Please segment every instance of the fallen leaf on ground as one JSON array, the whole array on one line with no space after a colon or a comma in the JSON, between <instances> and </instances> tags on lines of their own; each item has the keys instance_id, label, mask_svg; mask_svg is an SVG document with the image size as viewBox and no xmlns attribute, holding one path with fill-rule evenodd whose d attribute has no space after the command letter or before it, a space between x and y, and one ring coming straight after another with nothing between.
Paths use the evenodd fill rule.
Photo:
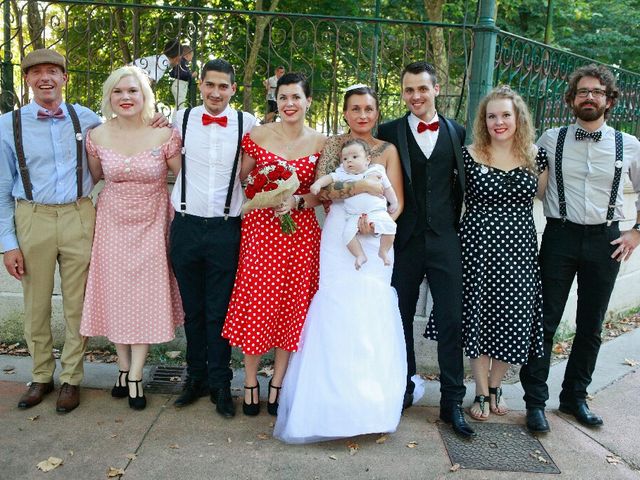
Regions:
<instances>
[{"instance_id":1,"label":"fallen leaf on ground","mask_svg":"<svg viewBox=\"0 0 640 480\"><path fill-rule=\"evenodd\" d=\"M625 365L632 366L632 367L637 366L640 362L636 361L636 360L625 358L624 363Z\"/></svg>"},{"instance_id":2,"label":"fallen leaf on ground","mask_svg":"<svg viewBox=\"0 0 640 480\"><path fill-rule=\"evenodd\" d=\"M375 440L376 444L381 444L385 443L388 438L388 436L387 435L383 435L377 439Z\"/></svg>"},{"instance_id":3,"label":"fallen leaf on ground","mask_svg":"<svg viewBox=\"0 0 640 480\"><path fill-rule=\"evenodd\" d=\"M28 417L28 420L33 421L35 421L39 419L40 415L36 415L32 417Z\"/></svg>"},{"instance_id":4,"label":"fallen leaf on ground","mask_svg":"<svg viewBox=\"0 0 640 480\"><path fill-rule=\"evenodd\" d=\"M228 437L227 440L228 443L232 443L232 441L231 437Z\"/></svg>"},{"instance_id":5,"label":"fallen leaf on ground","mask_svg":"<svg viewBox=\"0 0 640 480\"><path fill-rule=\"evenodd\" d=\"M135 460L137 458L137 454L135 453L130 453L126 455L126 458L130 460Z\"/></svg>"},{"instance_id":6,"label":"fallen leaf on ground","mask_svg":"<svg viewBox=\"0 0 640 480\"><path fill-rule=\"evenodd\" d=\"M415 441L410 441L406 446L409 448L414 448L419 444Z\"/></svg>"},{"instance_id":7,"label":"fallen leaf on ground","mask_svg":"<svg viewBox=\"0 0 640 480\"><path fill-rule=\"evenodd\" d=\"M273 366L265 366L256 373L259 375L261 375L269 377L273 376L274 372L274 370Z\"/></svg>"},{"instance_id":8,"label":"fallen leaf on ground","mask_svg":"<svg viewBox=\"0 0 640 480\"><path fill-rule=\"evenodd\" d=\"M269 427L273 428L274 426L274 422L270 422L269 425Z\"/></svg>"},{"instance_id":9,"label":"fallen leaf on ground","mask_svg":"<svg viewBox=\"0 0 640 480\"><path fill-rule=\"evenodd\" d=\"M113 421L116 423L123 423L123 419L121 418L117 418Z\"/></svg>"},{"instance_id":10,"label":"fallen leaf on ground","mask_svg":"<svg viewBox=\"0 0 640 480\"><path fill-rule=\"evenodd\" d=\"M451 472L457 472L460 468L460 464L456 463L450 469Z\"/></svg>"},{"instance_id":11,"label":"fallen leaf on ground","mask_svg":"<svg viewBox=\"0 0 640 480\"><path fill-rule=\"evenodd\" d=\"M613 454L610 454L606 456L606 461L611 464L620 464L621 462L621 458Z\"/></svg>"},{"instance_id":12,"label":"fallen leaf on ground","mask_svg":"<svg viewBox=\"0 0 640 480\"><path fill-rule=\"evenodd\" d=\"M248 445L252 445L255 443L252 441L246 441L245 443Z\"/></svg>"},{"instance_id":13,"label":"fallen leaf on ground","mask_svg":"<svg viewBox=\"0 0 640 480\"><path fill-rule=\"evenodd\" d=\"M115 438L119 435L115 434L111 434L110 436L111 438Z\"/></svg>"},{"instance_id":14,"label":"fallen leaf on ground","mask_svg":"<svg viewBox=\"0 0 640 480\"><path fill-rule=\"evenodd\" d=\"M334 455L329 455L329 457L328 458L333 460L337 460L337 457Z\"/></svg>"},{"instance_id":15,"label":"fallen leaf on ground","mask_svg":"<svg viewBox=\"0 0 640 480\"><path fill-rule=\"evenodd\" d=\"M269 438L268 434L264 433L259 433L257 436L257 438L261 440L265 440Z\"/></svg>"},{"instance_id":16,"label":"fallen leaf on ground","mask_svg":"<svg viewBox=\"0 0 640 480\"><path fill-rule=\"evenodd\" d=\"M349 455L353 456L354 455L358 452L359 448L359 444L355 442L349 442L347 445L348 450L349 448Z\"/></svg>"},{"instance_id":17,"label":"fallen leaf on ground","mask_svg":"<svg viewBox=\"0 0 640 480\"><path fill-rule=\"evenodd\" d=\"M591 401L594 400L595 397L593 395L587 394L586 399L587 400Z\"/></svg>"},{"instance_id":18,"label":"fallen leaf on ground","mask_svg":"<svg viewBox=\"0 0 640 480\"><path fill-rule=\"evenodd\" d=\"M177 444L171 444L170 443L169 448L174 449L178 449L181 447Z\"/></svg>"},{"instance_id":19,"label":"fallen leaf on ground","mask_svg":"<svg viewBox=\"0 0 640 480\"><path fill-rule=\"evenodd\" d=\"M125 473L124 469L110 466L108 469L107 473L107 477L112 478L112 477L116 477L124 475Z\"/></svg>"},{"instance_id":20,"label":"fallen leaf on ground","mask_svg":"<svg viewBox=\"0 0 640 480\"><path fill-rule=\"evenodd\" d=\"M213 446L214 444L214 442L208 442L207 445L209 446Z\"/></svg>"},{"instance_id":21,"label":"fallen leaf on ground","mask_svg":"<svg viewBox=\"0 0 640 480\"><path fill-rule=\"evenodd\" d=\"M164 354L167 358L171 359L175 359L178 358L181 354L183 352L179 351L168 351Z\"/></svg>"},{"instance_id":22,"label":"fallen leaf on ground","mask_svg":"<svg viewBox=\"0 0 640 480\"><path fill-rule=\"evenodd\" d=\"M74 451L72 450L69 451L69 456L73 456L74 455Z\"/></svg>"},{"instance_id":23,"label":"fallen leaf on ground","mask_svg":"<svg viewBox=\"0 0 640 480\"><path fill-rule=\"evenodd\" d=\"M48 472L56 468L62 464L63 460L59 458L55 457L50 457L46 460L41 461L37 464L37 468L44 472Z\"/></svg>"}]
</instances>

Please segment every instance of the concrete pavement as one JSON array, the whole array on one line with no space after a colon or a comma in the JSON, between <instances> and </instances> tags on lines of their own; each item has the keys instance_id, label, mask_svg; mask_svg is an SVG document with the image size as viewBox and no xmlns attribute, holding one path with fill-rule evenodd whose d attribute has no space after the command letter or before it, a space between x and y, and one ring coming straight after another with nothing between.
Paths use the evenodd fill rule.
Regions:
<instances>
[{"instance_id":1,"label":"concrete pavement","mask_svg":"<svg viewBox=\"0 0 640 480\"><path fill-rule=\"evenodd\" d=\"M117 374L115 365L87 363L80 407L68 415L55 414L56 393L49 395L43 403L29 410L19 410L15 405L30 378L30 357L0 356L0 479L106 479L110 467L124 470L123 479L410 479L540 479L549 475L475 470L450 471L451 464L437 427L438 382L428 382L426 397L405 413L397 432L387 436L385 442L377 443L379 435L301 446L284 445L271 437L274 419L264 412L254 419L240 414L240 400L236 399L239 415L230 421L215 415L214 407L206 397L179 411L172 406L174 395L148 394L148 408L140 412L131 411L126 400L113 400L108 392ZM640 328L603 345L593 384L591 407L605 418L604 428L593 430L577 425L571 418L555 411L564 362L553 366L550 380L551 398L547 415L553 431L538 438L562 473L554 478L567 479L640 479L640 409L640 367L625 365L625 359L640 360ZM524 412L520 384L505 385L505 395L512 411L506 417L490 416L490 422L524 423ZM51 456L62 458L63 465L47 473L38 470L35 465ZM240 370L233 381L234 392L239 395L243 379ZM465 405L469 404L473 395L473 384L469 384ZM350 442L358 443L356 454L350 454ZM15 366L13 375L3 371L6 366Z\"/></svg>"}]
</instances>

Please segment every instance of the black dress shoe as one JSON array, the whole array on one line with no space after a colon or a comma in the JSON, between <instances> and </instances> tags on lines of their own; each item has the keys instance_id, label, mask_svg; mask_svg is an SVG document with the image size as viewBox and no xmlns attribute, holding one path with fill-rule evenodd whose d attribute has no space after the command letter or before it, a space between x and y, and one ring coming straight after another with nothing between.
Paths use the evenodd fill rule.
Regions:
<instances>
[{"instance_id":1,"label":"black dress shoe","mask_svg":"<svg viewBox=\"0 0 640 480\"><path fill-rule=\"evenodd\" d=\"M404 395L403 400L403 404L402 409L404 410L412 406L413 402L413 395L414 394L405 392Z\"/></svg>"},{"instance_id":2,"label":"black dress shoe","mask_svg":"<svg viewBox=\"0 0 640 480\"><path fill-rule=\"evenodd\" d=\"M128 378L129 371L124 371L120 370L118 378L116 382L111 391L111 396L115 398L124 398L128 396L128 388L126 383Z\"/></svg>"},{"instance_id":3,"label":"black dress shoe","mask_svg":"<svg viewBox=\"0 0 640 480\"><path fill-rule=\"evenodd\" d=\"M195 380L188 378L181 394L174 402L174 406L179 407L183 407L191 404L199 398L209 394L209 388L207 383L199 380Z\"/></svg>"},{"instance_id":4,"label":"black dress shoe","mask_svg":"<svg viewBox=\"0 0 640 480\"><path fill-rule=\"evenodd\" d=\"M251 399L251 403L247 403L246 400L243 400L242 408L244 415L251 416L257 416L260 411L260 400L259 402L260 394L260 388L259 382L256 386L250 387L244 386L244 389L250 391ZM257 390L257 402L253 402L253 390Z\"/></svg>"},{"instance_id":5,"label":"black dress shoe","mask_svg":"<svg viewBox=\"0 0 640 480\"><path fill-rule=\"evenodd\" d=\"M563 413L572 415L583 425L591 427L595 427L603 425L603 421L601 417L590 411L590 410L586 402L580 402L575 404L560 403L559 407L559 411Z\"/></svg>"},{"instance_id":6,"label":"black dress shoe","mask_svg":"<svg viewBox=\"0 0 640 480\"><path fill-rule=\"evenodd\" d=\"M280 391L282 387L278 387L273 385L271 379L268 386L268 394L270 398L272 388L276 390L276 397L274 402L270 402L268 397L267 402L267 410L269 414L273 416L277 416L278 407L279 403L279 399Z\"/></svg>"},{"instance_id":7,"label":"black dress shoe","mask_svg":"<svg viewBox=\"0 0 640 480\"><path fill-rule=\"evenodd\" d=\"M545 433L550 431L550 428L544 412L544 408L528 408L526 411L526 426L529 431L533 433Z\"/></svg>"},{"instance_id":8,"label":"black dress shoe","mask_svg":"<svg viewBox=\"0 0 640 480\"><path fill-rule=\"evenodd\" d=\"M235 406L231 394L230 387L224 387L211 390L210 400L216 405L216 411L222 416L226 418L231 418L235 416Z\"/></svg>"},{"instance_id":9,"label":"black dress shoe","mask_svg":"<svg viewBox=\"0 0 640 480\"><path fill-rule=\"evenodd\" d=\"M441 406L440 415L440 419L446 423L451 424L455 433L466 438L475 437L477 434L470 426L465 419L463 410L461 405L457 403L452 404L452 405L444 407Z\"/></svg>"}]
</instances>

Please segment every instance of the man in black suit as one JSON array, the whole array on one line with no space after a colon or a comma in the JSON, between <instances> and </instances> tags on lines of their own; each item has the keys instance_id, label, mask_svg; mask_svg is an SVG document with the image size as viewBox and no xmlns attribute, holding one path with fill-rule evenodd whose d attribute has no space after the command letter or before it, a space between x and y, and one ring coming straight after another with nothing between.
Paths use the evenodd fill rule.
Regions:
<instances>
[{"instance_id":1,"label":"man in black suit","mask_svg":"<svg viewBox=\"0 0 640 480\"><path fill-rule=\"evenodd\" d=\"M397 289L407 349L408 375L404 406L410 406L415 385L410 379L416 372L413 331L413 323L421 282L426 274L434 302L434 318L437 331L441 389L440 418L451 425L456 433L468 437L476 434L465 420L461 404L465 393L461 335L462 279L461 250L457 230L464 192L464 173L461 147L465 137L465 130L460 125L437 114L434 102L440 91L434 67L425 61L408 64L401 74L402 96L410 112L401 118L380 125L377 137L395 145L401 158L405 195L405 207L397 222L397 230L395 242L395 262L391 284Z\"/></svg>"}]
</instances>

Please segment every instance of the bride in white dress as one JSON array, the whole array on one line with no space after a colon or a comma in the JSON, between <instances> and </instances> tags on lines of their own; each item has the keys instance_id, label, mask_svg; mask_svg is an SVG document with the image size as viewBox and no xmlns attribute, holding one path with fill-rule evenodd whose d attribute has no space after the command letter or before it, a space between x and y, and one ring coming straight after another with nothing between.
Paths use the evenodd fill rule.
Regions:
<instances>
[{"instance_id":1,"label":"bride in white dress","mask_svg":"<svg viewBox=\"0 0 640 480\"><path fill-rule=\"evenodd\" d=\"M372 236L362 236L361 241L369 261L358 271L353 266L353 258L342 240L346 212L341 201L334 201L323 227L320 252L320 285L308 311L298 351L292 355L279 398L278 416L273 436L287 443L306 443L348 437L370 433L395 432L400 419L407 372L404 336L395 290L390 286L392 266L386 266L378 256L379 240ZM323 156L335 154L335 159L318 168L317 176L332 170L339 161L337 157L343 142L352 137L364 137L372 145L372 160L384 164L393 184L402 183L399 162L394 147L374 139L370 134L378 116L376 95L366 87L356 87L345 94L345 117L352 129L350 134L329 138ZM397 195L402 200L402 190Z\"/></svg>"}]
</instances>

